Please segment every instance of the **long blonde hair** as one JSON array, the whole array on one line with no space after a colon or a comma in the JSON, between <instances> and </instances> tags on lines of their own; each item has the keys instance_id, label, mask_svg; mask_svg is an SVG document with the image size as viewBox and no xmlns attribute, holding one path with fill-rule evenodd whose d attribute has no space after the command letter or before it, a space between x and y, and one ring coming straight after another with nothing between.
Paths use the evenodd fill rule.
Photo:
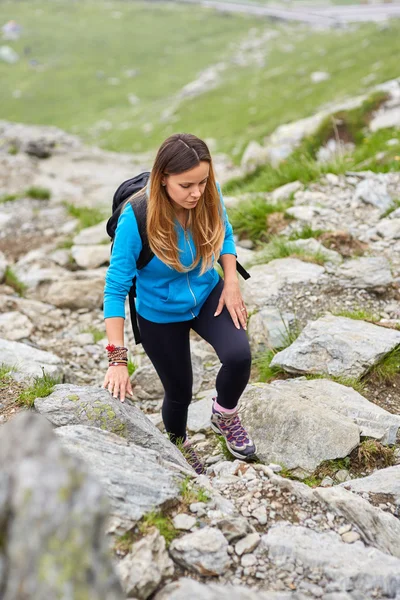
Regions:
<instances>
[{"instance_id":1,"label":"long blonde hair","mask_svg":"<svg viewBox=\"0 0 400 600\"><path fill-rule=\"evenodd\" d=\"M201 263L200 273L203 274L219 257L225 235L223 211L216 183L211 156L206 143L192 134L174 134L165 140L159 149L152 169L148 192L147 227L148 238L151 249L158 258L179 272L185 272ZM196 207L190 210L188 222L196 249L196 256L190 267L185 268L180 261L176 228L175 229L176 218L173 206L164 186L160 183L165 175L179 174L194 168L199 165L200 161L205 161L209 163L209 174L205 189Z\"/></svg>"}]
</instances>

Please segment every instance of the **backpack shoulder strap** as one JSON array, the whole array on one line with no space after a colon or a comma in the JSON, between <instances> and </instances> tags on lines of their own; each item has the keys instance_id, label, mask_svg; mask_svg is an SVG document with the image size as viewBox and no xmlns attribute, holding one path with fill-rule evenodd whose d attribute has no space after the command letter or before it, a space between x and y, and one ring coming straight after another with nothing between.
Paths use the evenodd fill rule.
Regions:
<instances>
[{"instance_id":1,"label":"backpack shoulder strap","mask_svg":"<svg viewBox=\"0 0 400 600\"><path fill-rule=\"evenodd\" d=\"M137 196L130 201L131 206L136 218L139 232L142 243L142 249L138 258L137 265L137 269L143 269L150 261L153 258L154 254L149 246L147 232L147 197L146 192L138 196Z\"/></svg>"}]
</instances>

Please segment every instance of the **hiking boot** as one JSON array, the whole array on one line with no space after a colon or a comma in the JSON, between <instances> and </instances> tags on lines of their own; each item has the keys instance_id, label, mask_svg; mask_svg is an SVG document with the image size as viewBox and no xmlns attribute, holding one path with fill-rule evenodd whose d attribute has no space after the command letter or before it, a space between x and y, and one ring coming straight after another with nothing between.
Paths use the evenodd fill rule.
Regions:
<instances>
[{"instance_id":1,"label":"hiking boot","mask_svg":"<svg viewBox=\"0 0 400 600\"><path fill-rule=\"evenodd\" d=\"M240 459L254 458L256 451L255 445L242 425L237 410L233 413L229 414L220 412L215 409L215 397L212 409L211 427L214 432L222 435L225 439L228 449L233 456Z\"/></svg>"},{"instance_id":2,"label":"hiking boot","mask_svg":"<svg viewBox=\"0 0 400 600\"><path fill-rule=\"evenodd\" d=\"M195 471L198 475L205 474L205 469L203 464L199 458L197 454L190 443L186 445L182 445L180 448L181 452L186 460Z\"/></svg>"}]
</instances>

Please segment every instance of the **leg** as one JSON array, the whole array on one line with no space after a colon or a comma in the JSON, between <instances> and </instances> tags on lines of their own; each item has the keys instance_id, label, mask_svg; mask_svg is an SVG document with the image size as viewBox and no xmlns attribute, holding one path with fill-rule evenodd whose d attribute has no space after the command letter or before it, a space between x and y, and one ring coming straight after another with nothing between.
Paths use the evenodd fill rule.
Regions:
<instances>
[{"instance_id":1,"label":"leg","mask_svg":"<svg viewBox=\"0 0 400 600\"><path fill-rule=\"evenodd\" d=\"M173 442L179 439L185 439L188 407L192 397L192 369L189 338L190 322L170 323L163 324L151 322L138 315L138 321L144 349L154 366L159 376L165 391L162 414L166 430L170 435Z\"/></svg>"},{"instance_id":2,"label":"leg","mask_svg":"<svg viewBox=\"0 0 400 600\"><path fill-rule=\"evenodd\" d=\"M200 311L198 318L191 322L193 328L199 335L213 346L222 364L216 380L216 387L218 395L218 404L227 409L234 409L237 405L240 397L249 381L251 365L251 354L248 340L245 330L236 328L226 307L218 317L213 317L223 288L222 279L213 290Z\"/></svg>"}]
</instances>

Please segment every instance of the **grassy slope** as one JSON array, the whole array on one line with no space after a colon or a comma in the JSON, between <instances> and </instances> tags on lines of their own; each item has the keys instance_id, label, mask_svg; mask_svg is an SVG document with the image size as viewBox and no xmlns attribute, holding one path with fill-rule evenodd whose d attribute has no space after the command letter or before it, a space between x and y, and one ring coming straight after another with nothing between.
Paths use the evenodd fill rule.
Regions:
<instances>
[{"instance_id":1,"label":"grassy slope","mask_svg":"<svg viewBox=\"0 0 400 600\"><path fill-rule=\"evenodd\" d=\"M107 3L60 1L56 3L33 0L29 2L3 2L2 7L3 22L12 17L25 27L25 35L19 41L10 43L23 57L17 65L0 64L0 95L1 117L9 120L56 125L84 136L89 141L111 149L141 151L156 147L164 137L175 131L192 131L200 136L217 138L218 150L234 152L238 158L250 139L261 140L279 124L312 114L321 104L361 92L369 86L362 79L373 72L377 83L398 76L398 57L400 49L400 23L394 22L385 32L371 25L348 31L312 32L302 26L276 25L240 15L224 15L195 6L114 1ZM231 62L223 77L224 85L199 97L186 100L181 105L172 123L162 123L159 118L163 110L171 104L174 94L195 78L202 69L232 56L232 42L244 41L253 27L254 34L268 28L279 28L280 36L268 43L268 58L264 67L241 67ZM310 73L316 70L328 70L332 76L331 80L316 85L310 84ZM100 121L108 121L113 128L93 133L93 126ZM127 99L129 94L136 94L142 102L133 108ZM125 69L141 69L137 78L126 78ZM37 59L43 68L29 66L28 58ZM153 123L153 132L144 133L143 124ZM109 77L118 77L120 85L109 85ZM17 89L22 92L21 98L15 99L12 94ZM28 57L23 56L24 46L32 50ZM288 53L288 44L293 45L293 51ZM115 19L116 12L123 16Z\"/></svg>"}]
</instances>

